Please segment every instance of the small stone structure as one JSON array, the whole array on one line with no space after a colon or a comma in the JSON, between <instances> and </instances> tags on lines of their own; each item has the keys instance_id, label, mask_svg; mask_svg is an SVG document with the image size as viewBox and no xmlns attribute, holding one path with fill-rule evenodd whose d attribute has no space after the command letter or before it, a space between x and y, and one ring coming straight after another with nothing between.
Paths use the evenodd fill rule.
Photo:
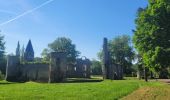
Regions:
<instances>
[{"instance_id":1,"label":"small stone structure","mask_svg":"<svg viewBox=\"0 0 170 100\"><path fill-rule=\"evenodd\" d=\"M103 49L103 69L102 67L103 73L103 78L106 79L114 79L115 80L124 78L123 77L123 70L122 66L119 65L112 62L111 59L108 48L108 42L107 38L104 38Z\"/></svg>"},{"instance_id":2,"label":"small stone structure","mask_svg":"<svg viewBox=\"0 0 170 100\"><path fill-rule=\"evenodd\" d=\"M68 76L67 72L68 72L66 56L66 53L62 52L52 52L50 55L50 63L48 64L39 64L33 63L21 64L20 62L20 58L17 56L8 56L7 59L6 77L6 79L7 81L18 82L35 81L42 82L50 82L50 83L63 81L64 80L68 77L72 77L72 76ZM86 78L90 78L90 60L86 59L77 59L76 65L73 67L78 69L76 69L76 73L72 72L74 75L73 77Z\"/></svg>"},{"instance_id":3,"label":"small stone structure","mask_svg":"<svg viewBox=\"0 0 170 100\"><path fill-rule=\"evenodd\" d=\"M83 58L78 58L76 61L76 62L75 66L71 65L67 67L68 71L67 69L67 76L71 78L75 77L76 78L90 78L91 70L90 68L91 64L90 60L85 57L81 57Z\"/></svg>"}]
</instances>

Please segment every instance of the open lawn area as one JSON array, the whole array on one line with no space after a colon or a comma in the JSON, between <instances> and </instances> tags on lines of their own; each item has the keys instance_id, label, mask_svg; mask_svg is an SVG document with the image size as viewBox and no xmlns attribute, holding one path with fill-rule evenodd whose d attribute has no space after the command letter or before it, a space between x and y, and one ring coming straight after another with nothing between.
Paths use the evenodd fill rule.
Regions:
<instances>
[{"instance_id":1,"label":"open lawn area","mask_svg":"<svg viewBox=\"0 0 170 100\"><path fill-rule=\"evenodd\" d=\"M151 88L160 87L160 89L158 88L156 88L157 91L161 91L160 92L150 91L150 93L157 94L158 94L162 91L165 92L169 91L170 87L169 85L168 88L167 88L163 87L168 85L158 82L149 82L147 83L143 81L135 80L120 80L116 81L106 80L105 81L99 82L89 82L61 83L55 83L51 84L45 83L37 83L33 82L21 83L13 83L2 81L0 83L0 99L11 100L24 100L44 100L42 99L49 100L97 100L110 100L119 99L129 94L138 89L146 88L146 92L149 86L150 89Z\"/></svg>"}]
</instances>

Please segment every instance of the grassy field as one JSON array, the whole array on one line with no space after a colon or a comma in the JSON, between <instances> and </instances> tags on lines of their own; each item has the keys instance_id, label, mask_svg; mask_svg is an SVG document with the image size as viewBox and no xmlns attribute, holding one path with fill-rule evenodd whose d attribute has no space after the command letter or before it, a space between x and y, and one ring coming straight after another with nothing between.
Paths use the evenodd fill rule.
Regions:
<instances>
[{"instance_id":1,"label":"grassy field","mask_svg":"<svg viewBox=\"0 0 170 100\"><path fill-rule=\"evenodd\" d=\"M11 100L11 99L14 100L41 100L45 99L50 100L95 100L109 100L118 99L131 93L139 88L146 87L154 86L158 86L162 85L158 82L151 82L145 83L144 81L132 80L121 80L117 81L105 80L107 81L97 82L88 82L64 83L57 83L53 84L43 83L36 83L32 82L22 83L11 83L3 81L0 82L0 99Z\"/></svg>"}]
</instances>

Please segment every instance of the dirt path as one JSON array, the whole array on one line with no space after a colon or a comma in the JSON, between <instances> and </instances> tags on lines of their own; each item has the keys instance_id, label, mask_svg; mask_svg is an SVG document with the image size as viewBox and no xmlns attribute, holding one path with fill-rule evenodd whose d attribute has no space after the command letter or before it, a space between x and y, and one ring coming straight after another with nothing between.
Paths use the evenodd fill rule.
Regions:
<instances>
[{"instance_id":1,"label":"dirt path","mask_svg":"<svg viewBox=\"0 0 170 100\"><path fill-rule=\"evenodd\" d=\"M163 82L169 84L170 84L170 79L158 79L158 81Z\"/></svg>"},{"instance_id":2,"label":"dirt path","mask_svg":"<svg viewBox=\"0 0 170 100\"><path fill-rule=\"evenodd\" d=\"M167 84L160 86L151 86L143 87L135 91L129 95L121 99L122 100L170 100L170 79L159 79L158 81L162 82L167 83Z\"/></svg>"},{"instance_id":3,"label":"dirt path","mask_svg":"<svg viewBox=\"0 0 170 100\"><path fill-rule=\"evenodd\" d=\"M143 87L145 88L141 88L137 90L131 94L123 98L122 100L170 100L170 89L169 91L170 88L167 89L165 88L149 87Z\"/></svg>"}]
</instances>

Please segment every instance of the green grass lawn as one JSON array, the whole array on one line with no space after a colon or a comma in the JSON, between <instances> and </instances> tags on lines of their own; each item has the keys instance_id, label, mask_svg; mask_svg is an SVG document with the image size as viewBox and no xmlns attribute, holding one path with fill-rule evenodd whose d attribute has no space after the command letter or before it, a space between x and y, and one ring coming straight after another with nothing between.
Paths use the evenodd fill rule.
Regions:
<instances>
[{"instance_id":1,"label":"green grass lawn","mask_svg":"<svg viewBox=\"0 0 170 100\"><path fill-rule=\"evenodd\" d=\"M147 83L143 81L135 80L121 80L117 81L105 80L106 81L98 82L86 82L78 83L80 82L72 83L55 83L51 84L45 83L36 83L32 82L22 83L11 83L3 81L0 82L0 99L11 100L41 100L45 99L50 100L109 100L118 99L131 93L135 90L141 87L146 86L158 86L161 84L158 82L149 82Z\"/></svg>"}]
</instances>

